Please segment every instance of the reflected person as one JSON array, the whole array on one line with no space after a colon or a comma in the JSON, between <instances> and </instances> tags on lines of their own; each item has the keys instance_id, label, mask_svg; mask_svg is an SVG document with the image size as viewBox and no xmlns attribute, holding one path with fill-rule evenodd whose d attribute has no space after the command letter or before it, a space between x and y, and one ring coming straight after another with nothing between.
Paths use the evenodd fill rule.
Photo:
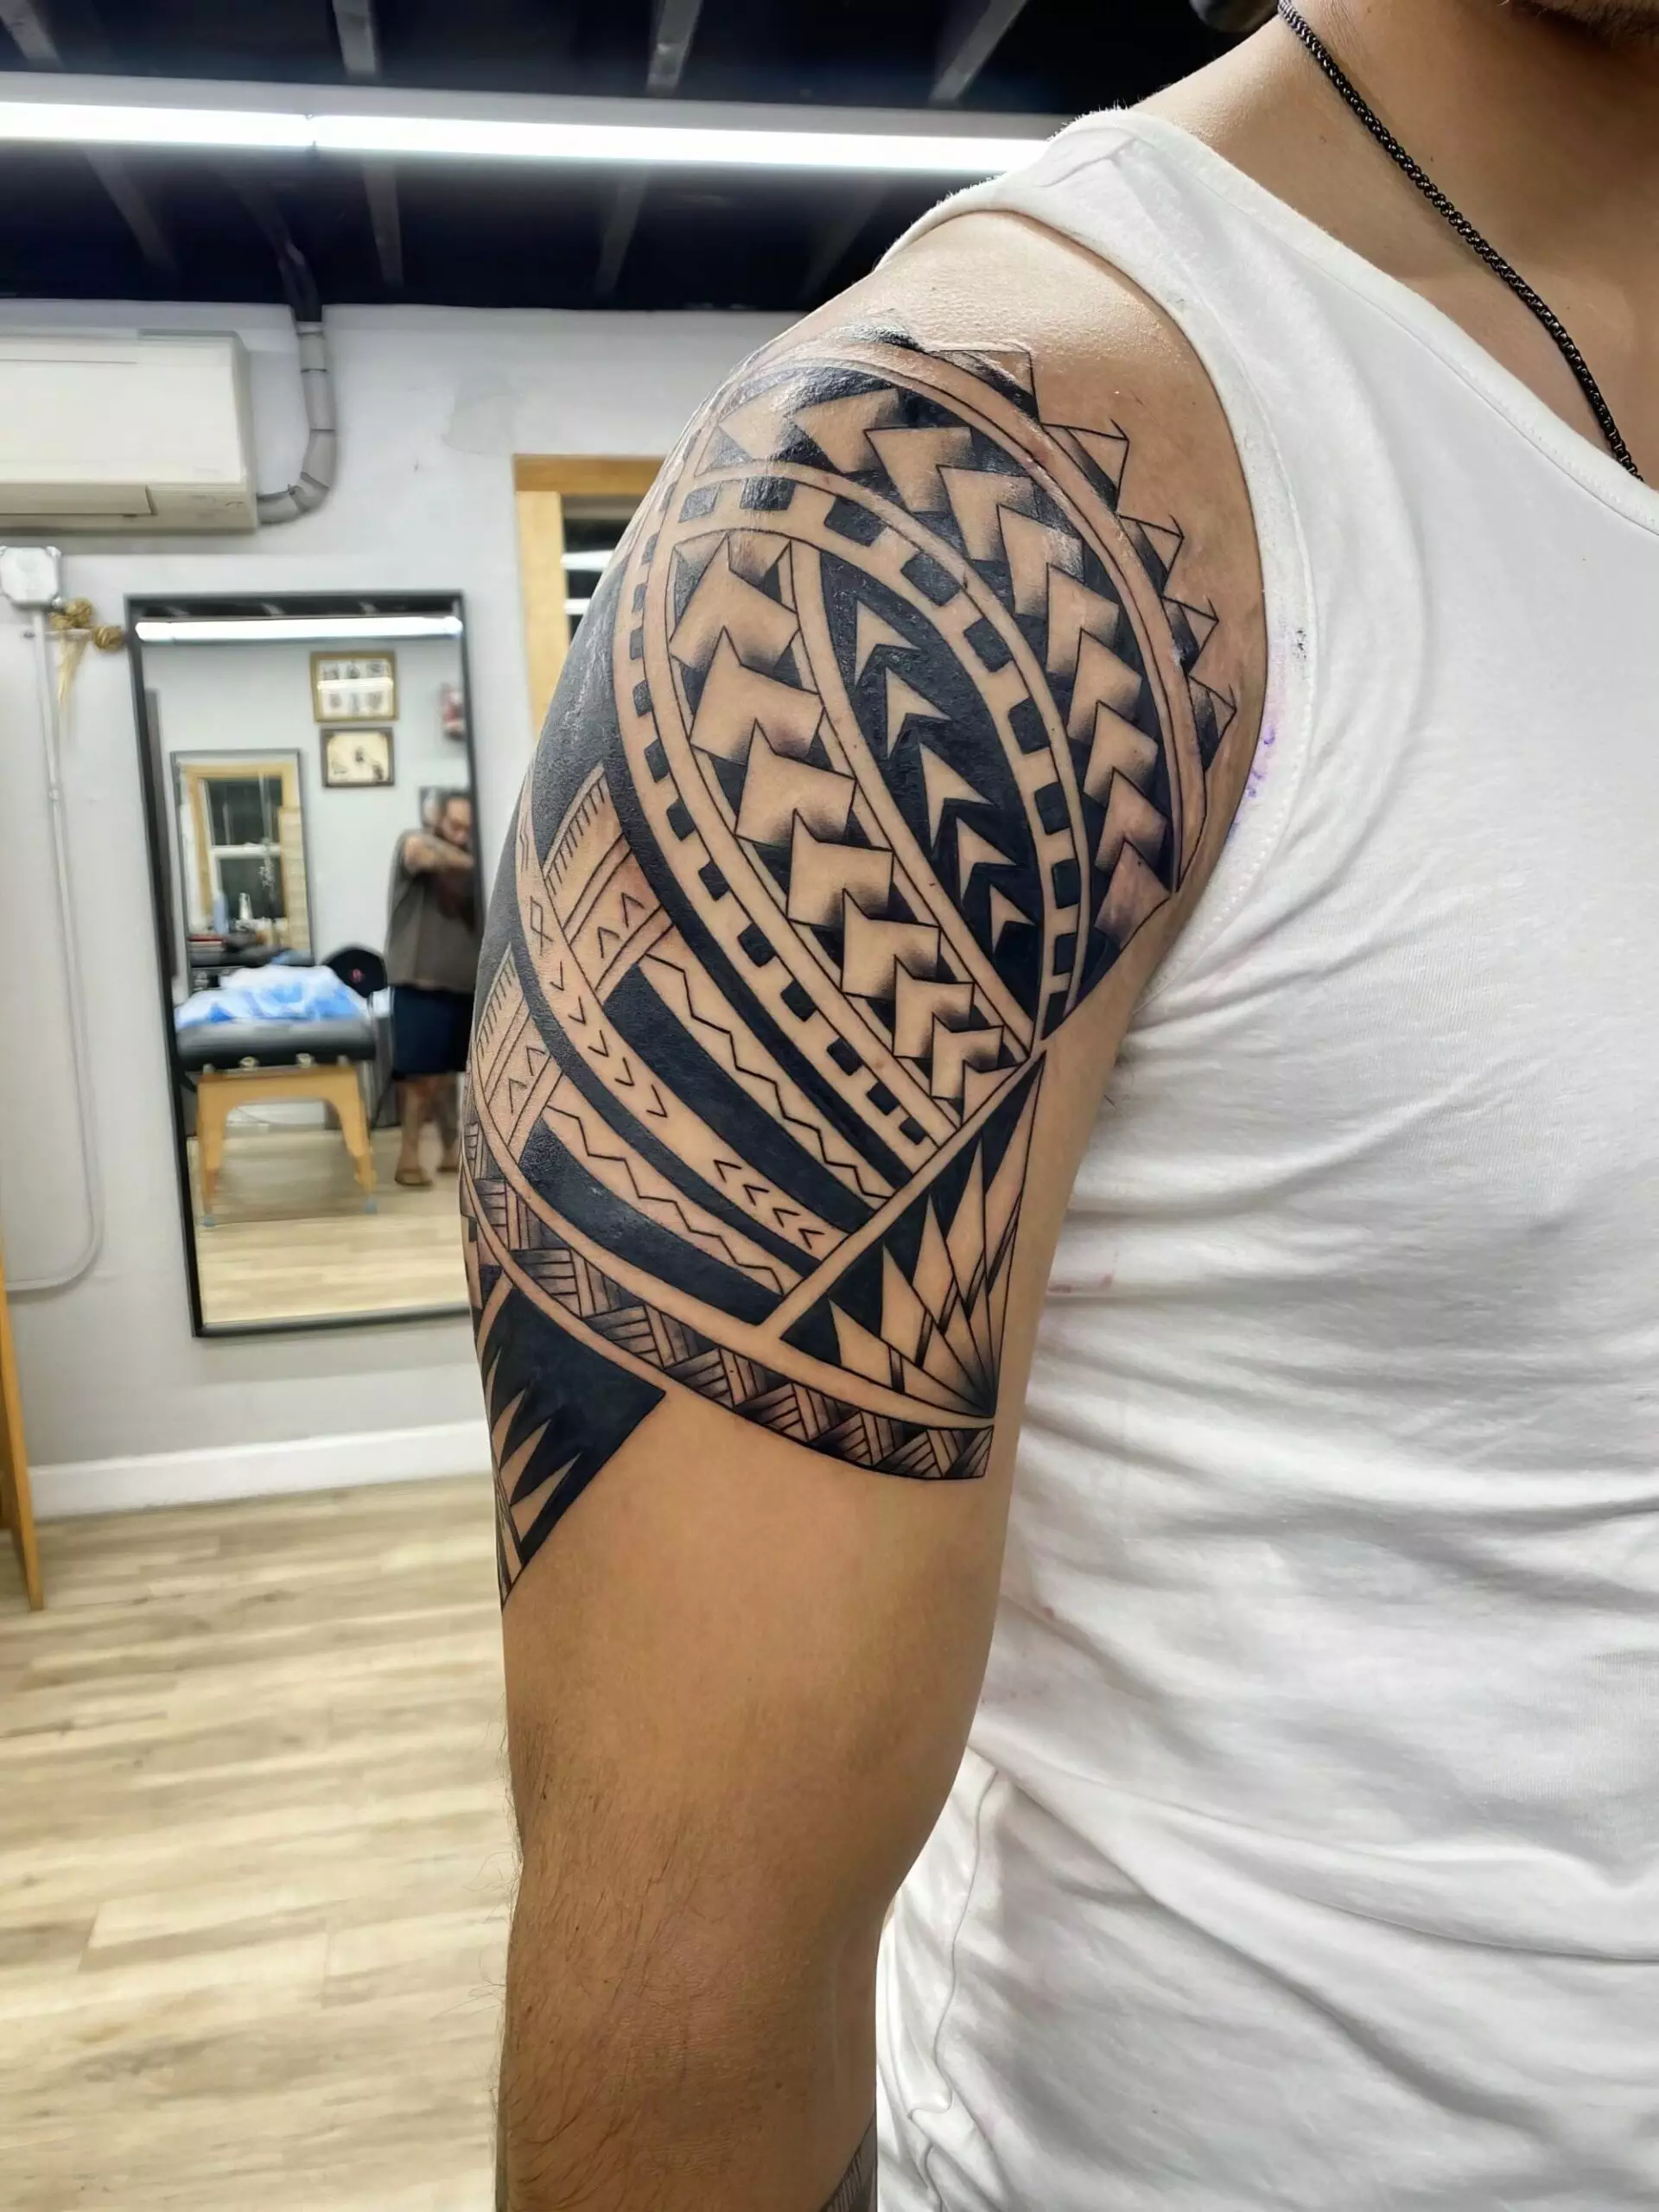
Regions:
<instances>
[{"instance_id":1,"label":"reflected person","mask_svg":"<svg viewBox=\"0 0 1659 2212\"><path fill-rule=\"evenodd\" d=\"M392 996L392 1070L401 1086L401 1147L394 1177L399 1185L423 1188L433 1179L419 1158L422 1130L429 1120L440 1131L442 1169L453 1173L459 1165L459 1076L466 1063L480 947L471 798L464 791L444 793L431 826L402 835L394 851L391 878L385 957Z\"/></svg>"}]
</instances>

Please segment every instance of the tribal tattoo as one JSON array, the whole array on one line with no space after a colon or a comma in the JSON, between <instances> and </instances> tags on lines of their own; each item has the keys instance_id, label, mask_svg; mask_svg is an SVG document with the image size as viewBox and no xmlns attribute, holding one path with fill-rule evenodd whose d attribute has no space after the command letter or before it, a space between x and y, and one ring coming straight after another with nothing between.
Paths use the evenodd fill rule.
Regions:
<instances>
[{"instance_id":1,"label":"tribal tattoo","mask_svg":"<svg viewBox=\"0 0 1659 2212\"><path fill-rule=\"evenodd\" d=\"M1029 356L1010 348L924 349L901 334L861 330L794 342L741 372L673 454L594 599L553 705L503 863L486 941L464 1151L467 1259L495 1455L503 1596L585 1485L669 1393L689 1390L814 1452L885 1474L940 1480L979 1477L989 1459L1004 1311L1046 1042L1180 885L1199 846L1209 772L1236 702L1198 673L1217 615L1181 594L1179 526L1137 518L1130 442L1118 426L1048 420Z\"/></svg>"},{"instance_id":2,"label":"tribal tattoo","mask_svg":"<svg viewBox=\"0 0 1659 2212\"><path fill-rule=\"evenodd\" d=\"M878 2167L878 2140L876 2125L873 2119L846 2172L821 2212L875 2212Z\"/></svg>"}]
</instances>

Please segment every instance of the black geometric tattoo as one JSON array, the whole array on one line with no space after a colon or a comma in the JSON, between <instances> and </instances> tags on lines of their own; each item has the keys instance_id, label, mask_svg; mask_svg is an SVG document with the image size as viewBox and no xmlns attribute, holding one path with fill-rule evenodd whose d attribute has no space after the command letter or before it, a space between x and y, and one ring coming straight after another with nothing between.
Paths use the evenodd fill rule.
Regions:
<instances>
[{"instance_id":1,"label":"black geometric tattoo","mask_svg":"<svg viewBox=\"0 0 1659 2212\"><path fill-rule=\"evenodd\" d=\"M1046 1041L1183 881L1205 827L1207 777L1235 704L1196 672L1217 619L1173 582L1182 531L1133 513L1123 431L1046 420L1029 356L1010 349L926 350L893 332L853 332L790 346L746 370L686 435L595 596L552 707L498 884L486 939L464 1154L468 1271L495 1447L503 1596L584 1485L669 1391L686 1389L811 1450L880 1472L936 1479L978 1477L989 1459L1004 1308Z\"/></svg>"},{"instance_id":2,"label":"black geometric tattoo","mask_svg":"<svg viewBox=\"0 0 1659 2212\"><path fill-rule=\"evenodd\" d=\"M877 2129L873 2120L839 2185L821 2212L876 2212L877 2162Z\"/></svg>"}]
</instances>

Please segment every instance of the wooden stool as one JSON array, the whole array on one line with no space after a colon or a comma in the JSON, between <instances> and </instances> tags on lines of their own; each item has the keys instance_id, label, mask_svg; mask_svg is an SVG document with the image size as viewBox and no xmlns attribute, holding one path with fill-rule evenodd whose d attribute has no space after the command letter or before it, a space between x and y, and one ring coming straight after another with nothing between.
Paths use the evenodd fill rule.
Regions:
<instances>
[{"instance_id":1,"label":"wooden stool","mask_svg":"<svg viewBox=\"0 0 1659 2212\"><path fill-rule=\"evenodd\" d=\"M22 1423L21 1394L4 1283L3 1260L0 1257L0 1521L9 1529L18 1558L29 1607L39 1611L44 1604Z\"/></svg>"},{"instance_id":2,"label":"wooden stool","mask_svg":"<svg viewBox=\"0 0 1659 2212\"><path fill-rule=\"evenodd\" d=\"M360 1187L370 1196L376 1188L376 1172L356 1063L340 1062L231 1070L202 1069L197 1077L197 1134L200 1163L205 1218L211 1224L216 1192L223 1161L226 1120L235 1108L298 1098L320 1099L334 1109Z\"/></svg>"}]
</instances>

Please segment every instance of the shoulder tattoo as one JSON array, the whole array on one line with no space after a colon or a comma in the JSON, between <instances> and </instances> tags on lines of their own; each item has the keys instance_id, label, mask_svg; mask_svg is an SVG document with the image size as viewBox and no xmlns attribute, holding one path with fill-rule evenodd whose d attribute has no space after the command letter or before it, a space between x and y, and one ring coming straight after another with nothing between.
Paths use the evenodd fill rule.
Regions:
<instances>
[{"instance_id":1,"label":"shoulder tattoo","mask_svg":"<svg viewBox=\"0 0 1659 2212\"><path fill-rule=\"evenodd\" d=\"M1182 881L1205 826L1207 777L1235 703L1199 673L1216 613L1180 595L1179 524L1136 518L1133 455L1120 428L1046 421L1029 357L1014 350L924 350L900 334L858 331L801 342L739 374L674 454L594 599L551 711L501 868L485 950L463 1162L467 1266L494 1448L503 1594L588 1482L668 1393L688 1389L814 1452L884 1474L945 1481L982 1475L989 1454L1004 1309L1046 1043Z\"/></svg>"}]
</instances>

